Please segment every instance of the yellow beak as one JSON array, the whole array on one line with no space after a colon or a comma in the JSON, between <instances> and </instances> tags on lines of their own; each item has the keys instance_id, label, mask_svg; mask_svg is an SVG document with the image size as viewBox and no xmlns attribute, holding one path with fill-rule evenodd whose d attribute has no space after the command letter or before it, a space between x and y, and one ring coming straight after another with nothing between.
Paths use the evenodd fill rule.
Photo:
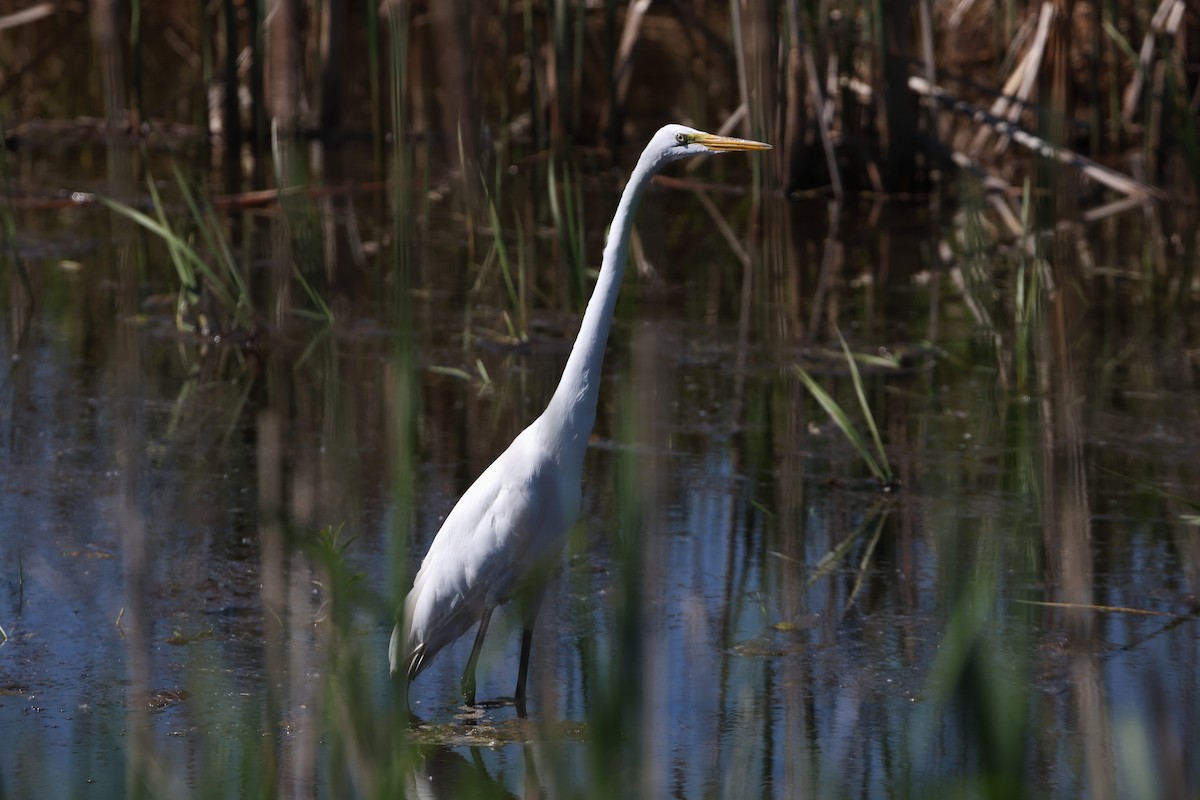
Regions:
<instances>
[{"instance_id":1,"label":"yellow beak","mask_svg":"<svg viewBox=\"0 0 1200 800\"><path fill-rule=\"evenodd\" d=\"M752 151L771 150L772 146L766 143L756 141L705 133L699 133L694 136L693 141L717 152Z\"/></svg>"}]
</instances>

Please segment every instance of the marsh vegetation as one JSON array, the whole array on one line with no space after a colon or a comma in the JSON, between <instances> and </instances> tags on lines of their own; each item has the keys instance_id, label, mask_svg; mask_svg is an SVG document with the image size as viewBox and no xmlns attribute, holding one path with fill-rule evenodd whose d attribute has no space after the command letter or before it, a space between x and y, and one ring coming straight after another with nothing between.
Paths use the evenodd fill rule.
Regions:
<instances>
[{"instance_id":1,"label":"marsh vegetation","mask_svg":"<svg viewBox=\"0 0 1200 800\"><path fill-rule=\"evenodd\" d=\"M1200 15L1190 2L608 2L93 2L0 3L0 115L6 143L0 171L0 687L0 796L917 796L1193 797L1200 736L1200 213ZM771 158L696 162L659 177L642 206L584 477L584 507L537 625L528 722L504 701L516 672L518 619L498 612L480 663L480 709L457 706L457 680L471 637L446 651L413 688L414 727L387 672L387 637L418 560L459 494L546 404L571 344L630 157L667 120L773 142Z\"/></svg>"}]
</instances>

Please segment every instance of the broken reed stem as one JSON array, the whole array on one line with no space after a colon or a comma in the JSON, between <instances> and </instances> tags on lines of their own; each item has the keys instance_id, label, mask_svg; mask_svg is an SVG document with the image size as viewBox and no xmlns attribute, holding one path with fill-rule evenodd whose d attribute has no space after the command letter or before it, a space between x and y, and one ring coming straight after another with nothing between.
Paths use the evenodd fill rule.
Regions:
<instances>
[{"instance_id":1,"label":"broken reed stem","mask_svg":"<svg viewBox=\"0 0 1200 800\"><path fill-rule=\"evenodd\" d=\"M931 97L949 109L967 116L974 121L988 126L1008 136L1019 144L1038 155L1078 169L1093 180L1125 195L1162 198L1164 193L1155 187L1142 183L1070 150L1058 147L1010 122L972 104L955 97L939 86L929 84L927 80L918 76L911 76L908 80L909 88L923 95Z\"/></svg>"},{"instance_id":2,"label":"broken reed stem","mask_svg":"<svg viewBox=\"0 0 1200 800\"><path fill-rule=\"evenodd\" d=\"M1044 3L1041 8L1037 31L1034 42L1011 72L1002 89L990 108L990 112L996 116L1006 118L1012 122L1016 122L1031 93L1036 81L1049 32L1049 24L1054 16L1054 7L1048 3ZM969 151L972 158L978 156L991 132L990 128L981 128L972 141ZM998 149L1004 145L1003 140Z\"/></svg>"}]
</instances>

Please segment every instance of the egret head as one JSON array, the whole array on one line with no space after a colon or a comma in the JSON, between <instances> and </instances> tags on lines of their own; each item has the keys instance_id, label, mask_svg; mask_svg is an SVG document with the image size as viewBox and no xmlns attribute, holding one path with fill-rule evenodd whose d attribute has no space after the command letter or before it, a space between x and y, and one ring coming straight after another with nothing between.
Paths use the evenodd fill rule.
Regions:
<instances>
[{"instance_id":1,"label":"egret head","mask_svg":"<svg viewBox=\"0 0 1200 800\"><path fill-rule=\"evenodd\" d=\"M657 132L644 152L643 158L650 158L654 169L660 168L667 163L680 159L701 154L746 151L767 150L771 149L771 145L761 142L711 134L678 124L668 124Z\"/></svg>"}]
</instances>

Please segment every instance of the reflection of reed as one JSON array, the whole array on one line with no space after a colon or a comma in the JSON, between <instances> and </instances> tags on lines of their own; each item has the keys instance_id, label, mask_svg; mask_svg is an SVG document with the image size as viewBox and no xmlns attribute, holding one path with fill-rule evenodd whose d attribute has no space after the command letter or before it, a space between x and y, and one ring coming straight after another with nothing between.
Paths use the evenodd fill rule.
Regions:
<instances>
[{"instance_id":1,"label":"reflection of reed","mask_svg":"<svg viewBox=\"0 0 1200 800\"><path fill-rule=\"evenodd\" d=\"M280 767L279 721L284 717L286 697L283 693L286 682L284 650L286 642L286 588L284 534L283 530L284 492L282 421L277 410L260 411L257 422L258 493L265 673L269 678L265 700L262 785L266 795L278 795Z\"/></svg>"},{"instance_id":2,"label":"reflection of reed","mask_svg":"<svg viewBox=\"0 0 1200 800\"><path fill-rule=\"evenodd\" d=\"M1070 240L1055 248L1053 286L1039 329L1037 352L1042 403L1042 473L1044 482L1042 518L1049 599L1080 605L1056 613L1067 636L1071 698L1079 723L1088 794L1093 798L1115 797L1116 779L1112 758L1112 727L1107 710L1111 703L1106 694L1099 654L1095 646L1094 614L1083 607L1094 602L1093 542L1084 446L1086 442L1081 365L1090 361L1082 305L1078 259L1072 256Z\"/></svg>"},{"instance_id":3,"label":"reflection of reed","mask_svg":"<svg viewBox=\"0 0 1200 800\"><path fill-rule=\"evenodd\" d=\"M287 135L302 129L304 106L303 88L305 83L306 64L304 58L303 17L305 13L302 0L271 0L267 5L265 20L265 104L272 123Z\"/></svg>"},{"instance_id":4,"label":"reflection of reed","mask_svg":"<svg viewBox=\"0 0 1200 800\"><path fill-rule=\"evenodd\" d=\"M809 481L794 479L805 474L806 452L799 444L808 436L806 392L799 381L789 381L775 391L775 419L772 428L775 438L770 449L777 462L778 479L773 482L773 508L778 520L776 527L778 547L784 561L778 568L780 620L797 621L810 618L805 568L807 559L806 544L810 539L808 528L810 503L818 501L808 493ZM821 739L820 726L814 715L813 700L819 689L810 658L801 655L781 659L779 681L782 704L782 726L784 765L784 784L782 796L791 798L813 796L817 776L813 774L813 743ZM822 630L797 634L802 646L818 644L822 639Z\"/></svg>"},{"instance_id":5,"label":"reflection of reed","mask_svg":"<svg viewBox=\"0 0 1200 800\"><path fill-rule=\"evenodd\" d=\"M451 163L457 163L463 199L468 209L476 208L480 193L479 181L482 165L480 144L481 140L481 121L471 34L469 22L472 18L467 0L442 0L430 6L431 23L437 46L437 97L441 107L443 143Z\"/></svg>"},{"instance_id":6,"label":"reflection of reed","mask_svg":"<svg viewBox=\"0 0 1200 800\"><path fill-rule=\"evenodd\" d=\"M627 564L633 568L623 579L636 581L636 588L626 596L635 605L629 618L636 621L636 645L634 663L640 662L629 686L636 700L631 719L639 732L641 780L637 793L644 797L665 797L669 778L664 767L670 762L666 750L670 729L670 684L665 591L670 582L669 527L667 522L669 462L665 456L671 446L667 434L679 394L678 357L681 340L667 322L651 318L638 321L631 331L630 351L632 360L623 414L628 422L629 436L621 438L637 444L637 458L623 460L632 473L628 500L637 511L629 517L630 529L622 532L638 551Z\"/></svg>"},{"instance_id":7,"label":"reflection of reed","mask_svg":"<svg viewBox=\"0 0 1200 800\"><path fill-rule=\"evenodd\" d=\"M100 63L101 89L107 122L107 136L111 139L117 136L123 125L129 122L125 88L126 77L123 66L122 51L117 32L121 25L119 3L114 0L100 0L90 5L90 19L92 36Z\"/></svg>"},{"instance_id":8,"label":"reflection of reed","mask_svg":"<svg viewBox=\"0 0 1200 800\"><path fill-rule=\"evenodd\" d=\"M1122 698L1096 648L1112 639L1097 611L1109 581L1092 560L1109 554L1096 523L1122 499L1106 500L1091 473L1100 427L1093 414L1130 402L1127 391L1169 409L1175 417L1120 411L1119 425L1195 429L1195 258L1190 209L1144 205L1139 219L1101 216L1142 202L1139 198L1076 213L1072 175L1047 176L1042 194L1067 200L1036 220L1032 232L1020 222L1012 187L1021 183L985 173L991 192L981 200L1006 229L973 231L984 243L948 273L960 293L939 295L940 270L929 270L929 293L890 295L929 265L923 255L902 252L895 236L856 209L769 200L748 215L763 241L747 243L736 224L720 231L737 246L706 262L702 281L707 295L689 307L708 328L737 321L728 362L712 369L725 411L707 448L726 459L713 491L726 499L702 542L696 531L673 530L671 488L681 483L668 434L694 411L683 400L672 326L653 321L632 326L630 377L618 417L634 427L619 504L628 515L618 536L626 537L630 560L610 582L630 578L623 619L629 636L611 662L624 675L610 698L591 691L598 678L583 657L536 660L539 716L554 720L562 693L588 711L640 724L628 740L600 725L584 755L555 750L552 777L597 753L640 760L636 779L648 797L688 780L671 773L704 773L694 784L711 791L769 785L788 797L834 786L918 787L904 753L869 762L898 739L918 739L890 687L879 685L880 662L925 681L930 649L961 644L971 653L957 714L924 732L938 748L929 768L957 774L975 767L983 749L1004 749L985 725L971 726L989 697L1032 709L1017 737L1032 752L1027 786L1071 787L1073 780L1094 796L1114 796L1120 774L1121 721L1111 710ZM255 308L269 309L277 350L249 356L243 371L227 367L243 356L231 348L186 363L203 371L176 400L195 461L226 465L206 420L219 416L223 440L257 439L257 508L230 527L258 528L263 602L261 651L256 635L250 667L231 656L232 670L254 670L260 651L266 662L263 706L247 712L241 758L265 794L383 794L410 778L411 742L378 677L382 658L370 626L386 623L394 598L363 600L344 589L361 616L323 622L314 636L313 577L335 586L288 543L345 516L370 554L391 560L381 594L407 585L407 546L418 548L468 474L478 472L548 388L551 354L479 345L476 331L495 326L487 287L456 326L465 292L457 277L475 266L457 245L469 223L451 222L431 197L410 132L429 137L471 182L477 173L483 139L478 118L491 116L495 89L512 93L533 119L496 119L517 148L598 136L581 120L587 105L612 102L613 125L624 118L632 130L662 107L665 82L641 60L651 48L636 46L650 29L671 42L683 30L691 66L671 103L697 118L731 109L730 122L787 130L790 185L811 185L844 166L852 188L856 171L922 146L917 116L891 124L892 104L912 114L910 89L935 88L928 74L904 87L885 81L878 51L853 49L858 23L883 24L866 16L810 20L817 34L806 40L798 3L783 4L788 31L772 29L769 7L740 5L742 33L731 37L723 4L611 4L629 37L614 60L627 93L613 100L586 81L579 92L575 64L595 65L600 16L586 6L506 3L514 27L527 21L527 44L501 59L464 16L465 1L430 5L407 52L407 25L420 4L393 3L392 207L375 215L350 205L322 204L321 247L302 252L341 303L339 321L303 359L291 357L314 337L290 313L297 304L287 271L297 257L285 223L238 217L248 237L268 228L280 237L267 268L256 267ZM62 328L79 349L82 397L100 397L113 363L128 661L128 784L166 795L192 777L162 759L168 745L156 738L145 700L160 688L150 655L155 645L153 610L148 610L161 521L143 517L148 414L140 409L152 380L172 383L179 368L131 324L108 325L114 315L124 321L144 316L145 287L161 276L138 261L137 249L122 247L113 279L104 269L86 269L60 284L51 270L9 271L9 330L22 363L12 365L11 439L28 456L37 439L23 423L38 397L39 321L67 319ZM827 543L854 531L855 499L830 494L814 464L805 395L772 367L792 361L798 342L819 341L839 322L856 321L864 339L926 338L954 352L916 386L889 384L884 415L906 488L924 483L915 502L902 502L870 548L870 532L846 552L850 567L806 591L806 575ZM1184 624L1126 643L1172 660L1135 687L1139 717L1162 766L1160 786L1187 795L1187 748L1195 742L1185 707L1171 708L1189 690L1195 653ZM528 306L542 341L561 337L552 314L574 308L572 282L547 233L546 190L566 187L538 163L505 184L498 218L507 226L515 217L531 252ZM667 673L679 620L667 617L673 536L724 555L713 585L684 591L688 655L713 659L717 679L686 696L713 710L711 730L672 739L672 676ZM1104 137L1125 148L1153 121L1151 141L1164 144L1163 120L1170 120L1172 62L1153 53L1170 39L1185 64L1190 44L1166 26L1146 29L1135 91L1126 93L1120 117L1105 121ZM1065 91L1074 31L1063 20L1051 39L1055 3L1034 4L1027 11L1046 30L1013 49L1016 98L1034 101L1040 72L1054 80L1041 86L1048 113L1061 124L1075 115ZM1200 582L1197 529L1178 520L1194 510L1167 499L1165 549L1179 564L1156 564L1144 587L1185 596ZM113 120L121 120L126 79L113 3L94 3L96 42L106 46L94 77ZM1029 270L1050 277L1028 290L1049 300L1041 312L1032 304L1015 326L1034 330L1030 353L1013 330L1016 263L1006 245L1033 257L1050 231L1067 229L1049 258L1031 258ZM1067 639L1062 683L1032 675L1062 693L1026 692L1025 635L1060 653ZM972 568L964 583L996 580L993 594L981 591L976 625L960 641L941 629L972 596L957 595L958 571ZM422 371L424 365L484 360L494 378L487 391ZM1027 621L1005 616L1012 593L1037 593L1075 604ZM1167 485L1190 491L1195 473L1183 449L1143 467ZM748 657L733 650L748 624L782 625L778 651ZM1041 539L1031 544L1020 511L979 517L976 504L1039 506ZM487 770L473 757L445 750L429 757L430 773ZM139 166L135 150L116 147L107 153L112 192ZM1033 107L1007 99L993 107L1049 142ZM241 407L205 416L233 373L246 384ZM377 265L352 243L351 222L386 228L366 233L385 248ZM238 82L235 14L261 4L225 4L232 85ZM982 143L980 122L942 114L961 141ZM1165 26L1195 13L1181 1L1156 2ZM355 325L383 317L380 348L356 336ZM997 664L1017 675L1021 693L987 682ZM4 78L11 97L36 97L17 71ZM968 169L995 157L990 148L964 147ZM352 163L323 152L325 181ZM872 611L890 626L888 643L872 641ZM1023 358L1035 360L1037 381L1012 378ZM9 156L27 181L43 162ZM1073 165L1082 163L1062 147L1074 139L1069 126L1054 145ZM589 185L587 164L569 173L573 187ZM527 790L540 786L526 747ZM969 430L983 454L951 438ZM890 73L907 75L910 61L886 61ZM710 201L712 224L721 228L727 213ZM206 512L205 522L220 527L226 507ZM1176 190L1188 189L1188 171L1172 172ZM945 226L951 250L966 226ZM136 238L113 218L111 238ZM1130 21L1125 6L1115 9L1114 29ZM234 158L230 192L245 181ZM502 785L502 773L467 784ZM781 174L764 178L767 191L778 188ZM251 239L243 251L256 255L266 249Z\"/></svg>"},{"instance_id":9,"label":"reflection of reed","mask_svg":"<svg viewBox=\"0 0 1200 800\"><path fill-rule=\"evenodd\" d=\"M126 784L151 794L160 794L167 784L152 731L149 704L153 687L151 681L152 624L148 606L151 590L150 576L153 550L139 501L144 487L140 479L142 463L140 456L144 444L139 435L141 428L134 406L140 394L139 385L143 374L136 329L122 325L117 344L117 358L121 398L116 449L120 475L118 523L125 569L125 611L121 619L127 662L127 746L129 755L126 765Z\"/></svg>"}]
</instances>

